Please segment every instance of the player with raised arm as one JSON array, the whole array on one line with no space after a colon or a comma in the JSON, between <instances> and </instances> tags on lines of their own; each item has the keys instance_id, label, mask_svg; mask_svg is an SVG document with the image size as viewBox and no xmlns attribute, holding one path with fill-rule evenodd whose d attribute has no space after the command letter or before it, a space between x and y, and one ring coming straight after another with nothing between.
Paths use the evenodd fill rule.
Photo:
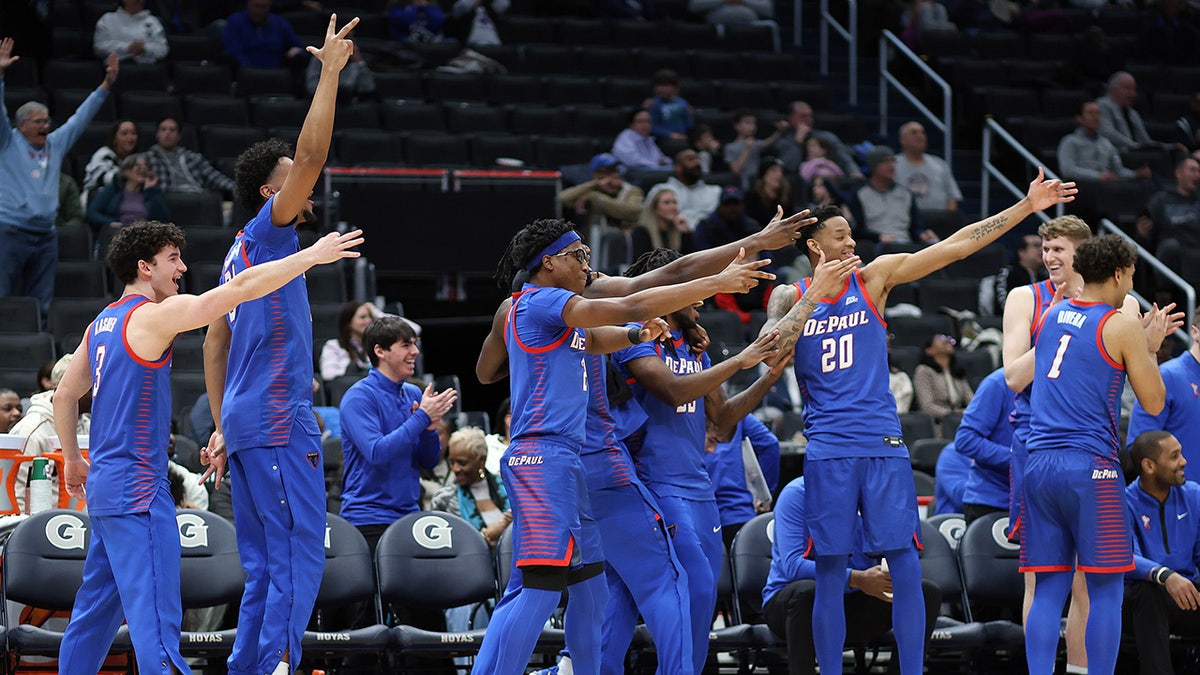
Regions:
<instances>
[{"instance_id":1,"label":"player with raised arm","mask_svg":"<svg viewBox=\"0 0 1200 675\"><path fill-rule=\"evenodd\" d=\"M107 263L125 287L121 298L104 309L88 327L78 352L88 356L72 360L54 396L55 428L63 444L65 485L71 496L86 500L93 530L82 582L60 650L59 672L71 674L96 673L101 667L123 618L128 623L140 673L190 673L179 651L182 610L180 602L180 543L167 471L171 406L170 371L172 342L179 333L202 327L241 303L273 291L313 266L359 255L348 249L361 243L360 232L328 235L309 248L275 262L258 266L236 280L198 296L178 294L178 281L187 268L180 257L185 235L176 226L152 221L137 223L120 231L109 246ZM84 460L75 438L80 400L90 389L93 396L89 462Z\"/></svg>"},{"instance_id":2,"label":"player with raised arm","mask_svg":"<svg viewBox=\"0 0 1200 675\"><path fill-rule=\"evenodd\" d=\"M816 594L814 608L814 642L822 671L840 671L845 632L842 596L848 557L854 549L854 521L861 511L868 551L886 557L894 586L893 618L902 672L908 675L922 672L924 609L921 592L921 572L916 550L920 529L911 467L889 385L886 353L887 329L881 313L892 287L922 278L985 247L1032 213L1074 198L1075 184L1046 179L1040 170L1023 199L997 215L965 227L945 239L918 252L881 256L852 274L835 294L814 294L810 280L776 288L770 300L765 330L780 330L782 351L795 344L795 371L805 403L807 503L811 519L809 555L816 560ZM803 229L799 245L817 267L824 258L846 260L854 257L855 245L849 224L838 209L817 209L817 223Z\"/></svg>"},{"instance_id":3,"label":"player with raised arm","mask_svg":"<svg viewBox=\"0 0 1200 675\"><path fill-rule=\"evenodd\" d=\"M310 617L324 567L325 491L320 434L312 408L313 355L311 313L304 279L297 279L263 298L246 304L210 325L204 347L207 390L217 428L204 455L222 471L227 443L239 550L247 579L239 613L237 637L227 667L233 675L292 672L301 659L301 637ZM256 214L238 234L223 264L222 283L227 283L254 266L286 256L299 248L296 224L313 221L311 193L326 161L333 127L339 75L355 48L346 36L359 21L355 17L339 30L332 14L322 47L307 49L322 64L319 82L298 138L294 159L290 147L275 138L252 145L238 159L235 173L236 197L241 206Z\"/></svg>"}]
</instances>

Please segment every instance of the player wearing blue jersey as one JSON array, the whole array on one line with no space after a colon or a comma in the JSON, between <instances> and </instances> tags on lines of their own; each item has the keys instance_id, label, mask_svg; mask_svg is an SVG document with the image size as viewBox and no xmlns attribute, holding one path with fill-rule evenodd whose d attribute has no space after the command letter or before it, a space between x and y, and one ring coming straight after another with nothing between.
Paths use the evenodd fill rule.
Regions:
<instances>
[{"instance_id":1,"label":"player wearing blue jersey","mask_svg":"<svg viewBox=\"0 0 1200 675\"><path fill-rule=\"evenodd\" d=\"M580 296L592 276L589 251L567 221L539 219L515 235L498 266L497 280L503 289L520 285L505 319L503 330L511 383L512 417L510 444L500 465L513 512L514 564L519 572L497 607L475 664L477 673L523 673L543 623L558 602L561 591L570 587L566 624L575 670L584 674L600 672L600 628L607 596L597 532L589 512L581 459L588 397L587 354L607 354L631 343L657 339L665 327L658 318L629 329L612 324L653 317L708 296L715 288L741 293L773 275L758 270L769 261L742 263L743 251L722 273L690 282L639 292L621 299L586 299Z\"/></svg>"},{"instance_id":2,"label":"player wearing blue jersey","mask_svg":"<svg viewBox=\"0 0 1200 675\"><path fill-rule=\"evenodd\" d=\"M998 369L982 380L964 414L953 440L958 453L972 461L964 489L962 512L967 524L988 513L1006 511L1009 504L1009 472L1013 426L1010 421L1015 395L1006 385L1003 369Z\"/></svg>"},{"instance_id":3,"label":"player wearing blue jersey","mask_svg":"<svg viewBox=\"0 0 1200 675\"><path fill-rule=\"evenodd\" d=\"M1182 445L1184 456L1189 458L1186 471L1189 481L1200 481L1200 425L1195 422L1200 419L1200 311L1196 311L1189 329L1193 342L1188 351L1159 366L1166 388L1166 402L1163 411L1152 417L1139 405L1135 403L1130 419L1127 437L1131 444L1142 432L1150 430L1165 430L1174 435Z\"/></svg>"},{"instance_id":4,"label":"player wearing blue jersey","mask_svg":"<svg viewBox=\"0 0 1200 675\"><path fill-rule=\"evenodd\" d=\"M1134 570L1127 574L1122 608L1124 621L1134 635L1141 674L1152 675L1173 673L1170 644L1170 635L1196 635L1200 627L1200 593L1196 585L1200 560L1200 485L1186 478L1186 460L1179 440L1167 431L1154 430L1141 433L1132 443L1131 454L1140 476L1126 488L1125 494L1134 537Z\"/></svg>"},{"instance_id":5,"label":"player wearing blue jersey","mask_svg":"<svg viewBox=\"0 0 1200 675\"><path fill-rule=\"evenodd\" d=\"M921 572L917 554L919 527L911 466L888 385L885 324L880 316L889 292L896 285L917 280L983 248L1031 214L1074 197L1074 184L1045 179L1040 170L1022 201L997 215L964 228L938 243L911 254L883 255L857 271L835 292L817 292L806 282L774 289L764 330L777 327L782 335L781 349L796 343L795 369L805 403L807 501L811 514L811 555L816 556L815 644L822 670L839 671L845 634L842 594L847 557L853 551L853 521L861 511L869 551L882 554L888 561L895 592L893 612L901 671L907 674L922 672L923 642L919 628L924 622L920 591ZM837 209L817 210L818 223L804 229L799 244L816 266L827 258L842 260L854 257L855 244L849 224Z\"/></svg>"},{"instance_id":6,"label":"player wearing blue jersey","mask_svg":"<svg viewBox=\"0 0 1200 675\"><path fill-rule=\"evenodd\" d=\"M60 651L59 673L97 673L124 617L128 625L141 673L191 672L178 651L182 612L179 593L180 545L167 473L171 402L169 378L172 342L177 334L204 326L242 302L267 294L316 264L359 255L345 250L359 243L358 233L328 236L309 249L257 269L234 282L199 296L178 295L178 281L186 270L179 252L185 241L182 231L170 224L142 222L121 230L111 242L107 258L111 270L125 286L122 298L105 308L86 330L80 349L88 357L72 359L54 397L55 423L65 454L64 481L71 496L87 500L93 531L81 585ZM89 462L83 458L75 438L80 398L90 391L93 395Z\"/></svg>"},{"instance_id":7,"label":"player wearing blue jersey","mask_svg":"<svg viewBox=\"0 0 1200 675\"><path fill-rule=\"evenodd\" d=\"M1149 412L1161 411L1165 394L1154 356L1164 336L1180 324L1179 315L1171 315L1172 305L1149 313L1140 321L1117 310L1132 287L1136 252L1120 236L1108 235L1086 241L1077 246L1073 266L1085 282L1078 298L1063 301L1049 308L1036 330L1034 353L1023 355L1013 367L1019 372L1034 360L1028 462L1025 475L1026 521L1022 526L1022 571L1036 573L1034 596L1025 627L1028 670L1035 675L1053 673L1061 613L1076 567L1085 574L1090 606L1085 640L1089 671L1113 672L1120 640L1122 575L1133 568L1131 534L1122 491L1124 484L1118 459L1120 398L1127 375L1134 392Z\"/></svg>"},{"instance_id":8,"label":"player wearing blue jersey","mask_svg":"<svg viewBox=\"0 0 1200 675\"><path fill-rule=\"evenodd\" d=\"M219 458L228 444L239 552L247 578L238 621L239 630L227 665L232 674L290 673L300 661L301 638L312 611L324 565L325 490L319 430L311 408L313 367L311 314L304 280L297 279L260 300L245 304L210 326L205 343L206 385L217 428L208 448ZM256 214L237 235L222 267L223 284L256 265L286 256L300 246L295 227L300 220L312 221L310 193L325 164L332 132L339 74L355 48L346 35L359 21L354 18L338 31L335 16L331 16L322 48L307 47L321 65L320 79L299 137L293 161L291 148L275 138L253 145L237 159L235 196L242 207Z\"/></svg>"}]
</instances>

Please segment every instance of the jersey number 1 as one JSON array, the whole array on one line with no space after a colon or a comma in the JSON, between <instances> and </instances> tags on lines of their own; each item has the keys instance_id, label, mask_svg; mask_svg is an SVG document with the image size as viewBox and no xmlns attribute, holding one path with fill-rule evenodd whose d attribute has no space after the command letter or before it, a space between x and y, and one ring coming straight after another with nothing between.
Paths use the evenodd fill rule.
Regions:
<instances>
[{"instance_id":1,"label":"jersey number 1","mask_svg":"<svg viewBox=\"0 0 1200 675\"><path fill-rule=\"evenodd\" d=\"M849 333L836 338L826 338L822 340L821 373L828 373L837 370L850 368L853 364L854 360L853 334Z\"/></svg>"},{"instance_id":2,"label":"jersey number 1","mask_svg":"<svg viewBox=\"0 0 1200 675\"><path fill-rule=\"evenodd\" d=\"M1051 366L1047 374L1047 379L1057 379L1061 373L1061 366L1067 349L1072 337L1071 335L1063 335L1060 338L1058 347Z\"/></svg>"}]
</instances>

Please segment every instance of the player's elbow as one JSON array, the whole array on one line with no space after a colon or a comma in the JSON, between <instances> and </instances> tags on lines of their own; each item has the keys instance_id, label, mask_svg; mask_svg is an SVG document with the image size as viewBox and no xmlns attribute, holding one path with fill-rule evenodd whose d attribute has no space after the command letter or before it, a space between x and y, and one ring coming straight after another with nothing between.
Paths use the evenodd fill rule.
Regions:
<instances>
[{"instance_id":1,"label":"player's elbow","mask_svg":"<svg viewBox=\"0 0 1200 675\"><path fill-rule=\"evenodd\" d=\"M1155 392L1152 396L1144 398L1140 396L1137 399L1147 413L1152 416L1156 416L1160 414L1165 407L1165 392Z\"/></svg>"}]
</instances>

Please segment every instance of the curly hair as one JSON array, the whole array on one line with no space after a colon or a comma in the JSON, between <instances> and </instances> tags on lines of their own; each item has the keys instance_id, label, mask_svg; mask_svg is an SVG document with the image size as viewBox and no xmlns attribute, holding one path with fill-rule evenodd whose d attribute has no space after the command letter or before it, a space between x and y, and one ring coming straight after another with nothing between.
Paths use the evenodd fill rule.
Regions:
<instances>
[{"instance_id":1,"label":"curly hair","mask_svg":"<svg viewBox=\"0 0 1200 675\"><path fill-rule=\"evenodd\" d=\"M840 207L833 205L826 205L815 208L809 216L817 219L815 223L802 227L799 231L799 236L794 245L803 252L807 253L808 249L807 244L808 239L814 239L817 233L823 230L828 220L835 217L845 217Z\"/></svg>"},{"instance_id":2,"label":"curly hair","mask_svg":"<svg viewBox=\"0 0 1200 675\"><path fill-rule=\"evenodd\" d=\"M173 246L183 250L186 243L185 233L174 224L157 221L139 221L127 227L120 229L114 237L109 246L106 257L106 261L110 269L123 285L132 283L138 278L138 261L151 261L164 247Z\"/></svg>"},{"instance_id":3,"label":"curly hair","mask_svg":"<svg viewBox=\"0 0 1200 675\"><path fill-rule=\"evenodd\" d=\"M289 144L276 138L271 138L254 144L245 150L237 159L235 167L235 199L242 208L255 212L261 209L266 200L261 196L260 189L266 183L278 165L280 158L293 158L294 148Z\"/></svg>"},{"instance_id":4,"label":"curly hair","mask_svg":"<svg viewBox=\"0 0 1200 675\"><path fill-rule=\"evenodd\" d=\"M1137 256L1135 248L1121 237L1117 235L1104 235L1089 239L1079 244L1076 250L1073 263L1074 270L1082 276L1085 283L1093 284L1105 282L1114 276L1117 271L1131 268L1135 265Z\"/></svg>"},{"instance_id":5,"label":"curly hair","mask_svg":"<svg viewBox=\"0 0 1200 675\"><path fill-rule=\"evenodd\" d=\"M514 292L514 286L518 280L523 284L528 278L526 269L536 254L568 231L575 228L573 223L560 219L539 219L533 221L517 233L510 242L498 263L494 279L504 293Z\"/></svg>"},{"instance_id":6,"label":"curly hair","mask_svg":"<svg viewBox=\"0 0 1200 675\"><path fill-rule=\"evenodd\" d=\"M624 273L625 277L635 277L665 266L683 256L673 249L663 248L657 248L640 255Z\"/></svg>"}]
</instances>

